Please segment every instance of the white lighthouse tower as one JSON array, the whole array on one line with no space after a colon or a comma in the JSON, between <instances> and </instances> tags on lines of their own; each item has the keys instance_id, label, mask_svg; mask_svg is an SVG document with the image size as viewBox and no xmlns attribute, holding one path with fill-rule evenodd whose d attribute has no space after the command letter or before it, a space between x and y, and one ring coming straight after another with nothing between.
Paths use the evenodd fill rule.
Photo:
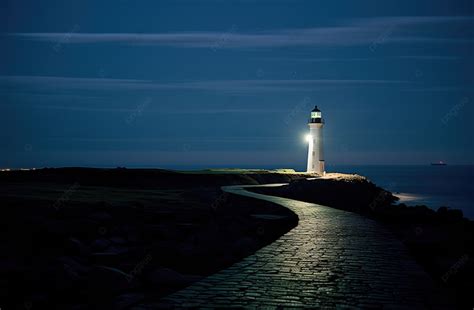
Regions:
<instances>
[{"instance_id":1,"label":"white lighthouse tower","mask_svg":"<svg viewBox=\"0 0 474 310\"><path fill-rule=\"evenodd\" d=\"M324 122L321 115L321 112L316 105L312 112L308 125L310 129L310 132L308 136L309 144L308 150L307 173L317 173L321 175L325 174L325 163L323 155L323 133L322 131Z\"/></svg>"}]
</instances>

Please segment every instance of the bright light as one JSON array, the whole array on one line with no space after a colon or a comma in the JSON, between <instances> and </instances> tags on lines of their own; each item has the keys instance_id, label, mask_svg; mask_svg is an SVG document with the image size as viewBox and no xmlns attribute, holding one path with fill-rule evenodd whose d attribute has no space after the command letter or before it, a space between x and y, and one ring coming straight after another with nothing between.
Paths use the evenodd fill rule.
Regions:
<instances>
[{"instance_id":1,"label":"bright light","mask_svg":"<svg viewBox=\"0 0 474 310\"><path fill-rule=\"evenodd\" d=\"M305 137L305 140L308 142L310 142L312 138L313 137L309 134L308 133Z\"/></svg>"}]
</instances>

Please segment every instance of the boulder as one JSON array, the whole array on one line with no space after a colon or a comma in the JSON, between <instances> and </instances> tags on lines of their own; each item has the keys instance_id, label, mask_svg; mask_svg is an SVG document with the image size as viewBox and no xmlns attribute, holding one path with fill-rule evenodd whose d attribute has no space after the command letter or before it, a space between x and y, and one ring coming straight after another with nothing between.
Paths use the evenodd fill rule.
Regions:
<instances>
[{"instance_id":1,"label":"boulder","mask_svg":"<svg viewBox=\"0 0 474 310\"><path fill-rule=\"evenodd\" d=\"M128 309L132 306L142 301L145 297L143 294L135 293L130 293L128 294L124 294L117 297L112 301L112 309L122 310L123 309Z\"/></svg>"},{"instance_id":2,"label":"boulder","mask_svg":"<svg viewBox=\"0 0 474 310\"><path fill-rule=\"evenodd\" d=\"M153 285L160 286L166 286L183 287L188 285L201 279L202 277L194 275L185 275L168 268L159 268L154 270L149 274L147 278Z\"/></svg>"},{"instance_id":3,"label":"boulder","mask_svg":"<svg viewBox=\"0 0 474 310\"><path fill-rule=\"evenodd\" d=\"M91 293L95 295L114 295L134 288L137 286L137 282L135 280L131 275L124 272L118 269L110 267L104 266L96 266L91 269L88 280L88 288Z\"/></svg>"},{"instance_id":4,"label":"boulder","mask_svg":"<svg viewBox=\"0 0 474 310\"><path fill-rule=\"evenodd\" d=\"M91 248L95 251L103 251L111 245L111 243L109 240L102 238L98 239L97 239L90 244Z\"/></svg>"},{"instance_id":5,"label":"boulder","mask_svg":"<svg viewBox=\"0 0 474 310\"><path fill-rule=\"evenodd\" d=\"M112 220L112 216L107 212L103 211L97 211L99 212L95 212L88 215L89 218L99 222L107 222Z\"/></svg>"},{"instance_id":6,"label":"boulder","mask_svg":"<svg viewBox=\"0 0 474 310\"><path fill-rule=\"evenodd\" d=\"M70 238L66 240L65 248L65 252L70 255L75 256L86 256L90 255L91 252L88 246L84 245L81 241L75 238Z\"/></svg>"}]
</instances>

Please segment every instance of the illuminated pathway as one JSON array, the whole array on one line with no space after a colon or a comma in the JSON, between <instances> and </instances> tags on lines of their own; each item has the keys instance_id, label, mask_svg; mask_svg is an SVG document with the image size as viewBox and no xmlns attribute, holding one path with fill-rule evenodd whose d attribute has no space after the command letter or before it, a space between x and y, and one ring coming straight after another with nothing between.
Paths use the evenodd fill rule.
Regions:
<instances>
[{"instance_id":1,"label":"illuminated pathway","mask_svg":"<svg viewBox=\"0 0 474 310\"><path fill-rule=\"evenodd\" d=\"M139 306L136 308L175 307L218 307L233 306L237 307L286 306L301 306L329 308L382 308L395 309L444 308L430 278L411 258L402 244L384 228L374 221L356 214L315 204L249 192L244 190L245 186L230 186L222 188L226 192L270 201L287 207L298 215L299 221L297 226L274 242L236 264L163 299L157 304Z\"/></svg>"}]
</instances>

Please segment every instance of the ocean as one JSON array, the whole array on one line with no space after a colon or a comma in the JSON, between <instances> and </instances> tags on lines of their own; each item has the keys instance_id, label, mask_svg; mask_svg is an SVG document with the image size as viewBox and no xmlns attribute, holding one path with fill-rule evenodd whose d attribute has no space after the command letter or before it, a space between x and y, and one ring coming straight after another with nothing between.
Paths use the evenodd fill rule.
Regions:
<instances>
[{"instance_id":1,"label":"ocean","mask_svg":"<svg viewBox=\"0 0 474 310\"><path fill-rule=\"evenodd\" d=\"M370 165L365 166L345 165L328 165L326 168L327 172L356 173L368 177L371 181L389 191L400 198L400 202L410 205L423 204L435 210L442 206L458 209L462 210L465 217L474 219L474 165L451 165L443 166L419 165L392 166Z\"/></svg>"}]
</instances>

